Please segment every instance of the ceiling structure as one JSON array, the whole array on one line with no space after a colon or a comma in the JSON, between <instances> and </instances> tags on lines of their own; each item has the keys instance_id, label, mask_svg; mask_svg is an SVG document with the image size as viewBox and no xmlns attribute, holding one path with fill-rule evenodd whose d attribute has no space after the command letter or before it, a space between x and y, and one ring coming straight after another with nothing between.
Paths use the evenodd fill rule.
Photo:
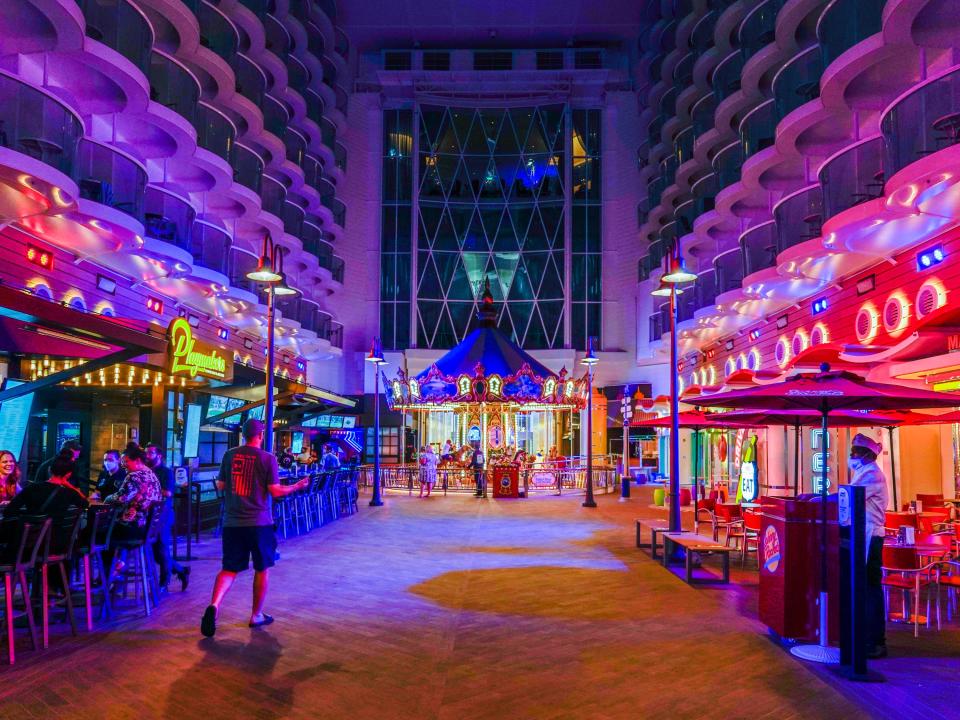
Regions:
<instances>
[{"instance_id":1,"label":"ceiling structure","mask_svg":"<svg viewBox=\"0 0 960 720\"><path fill-rule=\"evenodd\" d=\"M431 0L343 0L339 3L338 24L361 53L392 48L413 48L417 42L423 48L465 48L488 47L511 48L538 47L560 47L625 41L634 44L639 34L642 3L629 0L489 0L453 0L446 2Z\"/></svg>"}]
</instances>

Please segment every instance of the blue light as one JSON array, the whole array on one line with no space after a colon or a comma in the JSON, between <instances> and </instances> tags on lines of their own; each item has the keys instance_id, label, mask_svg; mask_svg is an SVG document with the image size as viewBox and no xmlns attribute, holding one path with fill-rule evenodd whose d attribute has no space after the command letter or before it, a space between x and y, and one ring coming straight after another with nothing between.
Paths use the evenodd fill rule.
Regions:
<instances>
[{"instance_id":1,"label":"blue light","mask_svg":"<svg viewBox=\"0 0 960 720\"><path fill-rule=\"evenodd\" d=\"M828 302L827 298L819 298L813 302L812 307L812 312L814 316L820 314L828 309Z\"/></svg>"},{"instance_id":2,"label":"blue light","mask_svg":"<svg viewBox=\"0 0 960 720\"><path fill-rule=\"evenodd\" d=\"M944 261L946 256L941 244L933 247L929 248L918 254L917 259L917 264L918 270L925 270Z\"/></svg>"},{"instance_id":3,"label":"blue light","mask_svg":"<svg viewBox=\"0 0 960 720\"><path fill-rule=\"evenodd\" d=\"M934 258L937 262L941 262L944 258L944 254L941 248L934 248L933 254Z\"/></svg>"}]
</instances>

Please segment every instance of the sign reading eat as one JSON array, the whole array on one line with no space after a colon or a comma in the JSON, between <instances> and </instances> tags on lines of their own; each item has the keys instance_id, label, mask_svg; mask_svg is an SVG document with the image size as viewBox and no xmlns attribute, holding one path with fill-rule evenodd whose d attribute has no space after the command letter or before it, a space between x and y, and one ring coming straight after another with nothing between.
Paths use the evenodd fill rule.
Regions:
<instances>
[{"instance_id":1,"label":"sign reading eat","mask_svg":"<svg viewBox=\"0 0 960 720\"><path fill-rule=\"evenodd\" d=\"M198 375L223 381L231 381L233 374L233 363L224 357L223 351L212 344L194 338L193 329L185 318L180 317L173 320L168 329L169 349L168 348L169 362L168 372L172 375L196 378Z\"/></svg>"}]
</instances>

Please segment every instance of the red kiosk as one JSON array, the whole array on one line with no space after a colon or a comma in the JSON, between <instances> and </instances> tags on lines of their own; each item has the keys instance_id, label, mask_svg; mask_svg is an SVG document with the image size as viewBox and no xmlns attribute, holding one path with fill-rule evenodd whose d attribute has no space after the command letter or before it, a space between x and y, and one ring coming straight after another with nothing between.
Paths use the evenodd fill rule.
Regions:
<instances>
[{"instance_id":1,"label":"red kiosk","mask_svg":"<svg viewBox=\"0 0 960 720\"><path fill-rule=\"evenodd\" d=\"M498 465L493 467L492 474L492 481L493 496L496 498L519 498L519 467L515 465Z\"/></svg>"}]
</instances>

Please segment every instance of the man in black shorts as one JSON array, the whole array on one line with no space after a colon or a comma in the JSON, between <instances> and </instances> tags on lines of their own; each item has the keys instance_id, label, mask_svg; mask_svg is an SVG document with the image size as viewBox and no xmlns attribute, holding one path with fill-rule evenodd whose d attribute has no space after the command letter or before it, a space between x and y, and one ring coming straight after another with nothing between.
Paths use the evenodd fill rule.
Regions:
<instances>
[{"instance_id":1,"label":"man in black shorts","mask_svg":"<svg viewBox=\"0 0 960 720\"><path fill-rule=\"evenodd\" d=\"M224 492L224 518L222 536L222 569L216 577L210 605L206 608L201 623L201 633L211 638L215 633L220 604L233 583L238 573L247 569L252 558L255 572L252 610L249 622L249 627L260 627L273 623L273 617L262 612L268 587L268 569L274 565L276 546L272 514L272 498L280 498L305 488L310 480L305 478L293 485L280 485L277 458L262 449L264 423L255 419L248 419L243 428L245 444L227 451L222 460L216 486Z\"/></svg>"}]
</instances>

